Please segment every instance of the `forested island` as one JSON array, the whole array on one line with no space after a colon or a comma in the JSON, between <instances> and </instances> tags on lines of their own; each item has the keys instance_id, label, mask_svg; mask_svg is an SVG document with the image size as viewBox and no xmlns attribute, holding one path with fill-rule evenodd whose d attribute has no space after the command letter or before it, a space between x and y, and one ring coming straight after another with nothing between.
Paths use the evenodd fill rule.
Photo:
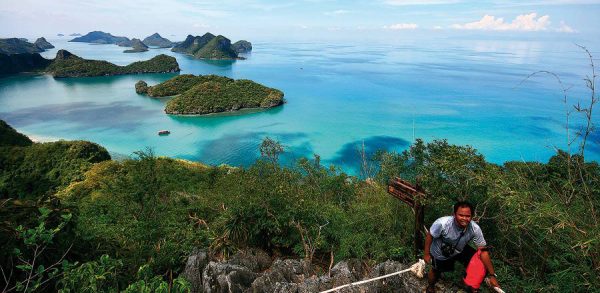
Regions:
<instances>
[{"instance_id":1,"label":"forested island","mask_svg":"<svg viewBox=\"0 0 600 293\"><path fill-rule=\"evenodd\" d=\"M167 102L165 112L169 114L182 115L199 115L235 111L248 108L270 108L282 105L284 101L282 92L276 89L269 88L249 80L236 80L225 77L213 75L203 75L197 76L187 74L176 77L154 86L149 86L143 81L139 81L136 85L136 93L145 94L152 97L176 96Z\"/></svg>"},{"instance_id":2,"label":"forested island","mask_svg":"<svg viewBox=\"0 0 600 293\"><path fill-rule=\"evenodd\" d=\"M164 48L168 48L173 47L174 43L167 39L162 37L160 34L156 33L153 34L147 37L142 41L145 45L155 47Z\"/></svg>"},{"instance_id":3,"label":"forested island","mask_svg":"<svg viewBox=\"0 0 600 293\"><path fill-rule=\"evenodd\" d=\"M70 292L154 292L160 288L174 292L226 292L235 288L241 292L274 292L278 288L284 292L315 292L360 279L398 271L413 261L413 212L408 206L387 194L388 179L399 176L414 183L417 179L427 195L423 200L426 224L446 214L456 200L467 199L476 204L476 216L492 251L497 274L506 292L552 291L557 292L593 292L598 281L599 246L593 244L600 233L599 214L600 167L597 162L586 162L581 154L558 151L547 163L514 161L498 165L490 163L473 147L452 145L442 139L426 143L418 139L404 152L378 152L370 160L377 168L367 177L354 177L322 164L318 156L300 159L294 165L280 166L277 161L286 148L267 137L260 146L261 158L247 168L220 167L156 156L151 150L136 152L134 158L114 162L102 146L84 141L32 142L2 121L0 125L0 246L0 265L5 272L12 268L15 273L6 276L9 288L39 286L39 290ZM363 287L370 292L424 289L424 281L394 278ZM444 285L452 286L452 277Z\"/></svg>"},{"instance_id":4,"label":"forested island","mask_svg":"<svg viewBox=\"0 0 600 293\"><path fill-rule=\"evenodd\" d=\"M180 68L175 58L162 54L145 61L140 61L132 63L126 66L119 66L106 61L96 60L88 60L77 56L65 50L59 50L56 55L55 59L46 59L37 54L11 54L13 55L0 54L0 74L13 74L23 72L30 72L47 73L52 75L57 78L68 77L83 77L104 76L128 74L180 72Z\"/></svg>"},{"instance_id":5,"label":"forested island","mask_svg":"<svg viewBox=\"0 0 600 293\"><path fill-rule=\"evenodd\" d=\"M25 40L18 38L6 38L4 39L0 39L0 54L19 54L28 53L30 54L35 53L39 53L44 51L44 49L40 47Z\"/></svg>"},{"instance_id":6,"label":"forested island","mask_svg":"<svg viewBox=\"0 0 600 293\"><path fill-rule=\"evenodd\" d=\"M226 60L244 59L237 54L243 52L245 53L252 49L252 47L250 43L246 41L240 41L234 47L229 39L221 35L216 36L208 32L202 36L196 36L188 35L186 39L173 47L172 51L187 54L199 59Z\"/></svg>"}]
</instances>

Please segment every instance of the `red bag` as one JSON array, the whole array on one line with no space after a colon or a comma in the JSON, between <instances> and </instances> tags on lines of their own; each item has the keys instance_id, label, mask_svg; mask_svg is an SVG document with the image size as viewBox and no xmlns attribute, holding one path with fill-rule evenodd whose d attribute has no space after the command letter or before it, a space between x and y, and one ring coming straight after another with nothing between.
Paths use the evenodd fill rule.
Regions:
<instances>
[{"instance_id":1,"label":"red bag","mask_svg":"<svg viewBox=\"0 0 600 293\"><path fill-rule=\"evenodd\" d=\"M481 260L481 249L478 249L471 259L466 269L466 276L463 280L465 284L470 287L475 289L479 289L481 284L485 278L486 272L485 266Z\"/></svg>"}]
</instances>

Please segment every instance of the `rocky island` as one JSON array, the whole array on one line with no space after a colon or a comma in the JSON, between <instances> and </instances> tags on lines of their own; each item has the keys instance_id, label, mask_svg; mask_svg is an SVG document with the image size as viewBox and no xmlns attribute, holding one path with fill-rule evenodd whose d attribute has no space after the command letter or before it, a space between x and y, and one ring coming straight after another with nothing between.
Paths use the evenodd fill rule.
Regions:
<instances>
[{"instance_id":1,"label":"rocky island","mask_svg":"<svg viewBox=\"0 0 600 293\"><path fill-rule=\"evenodd\" d=\"M223 36L222 35L216 36L210 33L207 33L202 36L196 36L188 35L187 39L173 47L172 51L187 54L199 59L224 60L228 60L245 59L238 56L238 52L230 40ZM243 41L247 43L244 47L251 46L249 42Z\"/></svg>"},{"instance_id":2,"label":"rocky island","mask_svg":"<svg viewBox=\"0 0 600 293\"><path fill-rule=\"evenodd\" d=\"M52 44L47 41L44 37L39 37L34 43L37 47L43 50L45 50L55 48Z\"/></svg>"},{"instance_id":3,"label":"rocky island","mask_svg":"<svg viewBox=\"0 0 600 293\"><path fill-rule=\"evenodd\" d=\"M179 65L174 57L169 56L162 54L145 61L140 61L132 63L126 66L119 66L106 61L96 60L88 60L77 56L65 50L59 50L55 59L46 59L35 53L11 54L0 54L0 74L12 74L26 72L47 73L52 75L57 78L68 77L85 77L148 73L168 73L180 71Z\"/></svg>"},{"instance_id":4,"label":"rocky island","mask_svg":"<svg viewBox=\"0 0 600 293\"><path fill-rule=\"evenodd\" d=\"M84 59L73 54L65 50L59 50L55 59L44 71L51 74L55 77L59 78L64 77L81 77L104 76L129 74L150 73L159 73L176 72L181 71L175 58L163 54L156 56L149 60L135 62L125 66L119 66L106 61Z\"/></svg>"},{"instance_id":5,"label":"rocky island","mask_svg":"<svg viewBox=\"0 0 600 293\"><path fill-rule=\"evenodd\" d=\"M11 55L9 54L37 53L45 51L34 44L30 43L26 39L16 38L5 38L0 40L0 54L6 54Z\"/></svg>"},{"instance_id":6,"label":"rocky island","mask_svg":"<svg viewBox=\"0 0 600 293\"><path fill-rule=\"evenodd\" d=\"M77 37L68 42L81 42L99 44L118 44L121 46L130 47L130 40L126 37L114 36L109 33L107 33L100 31L93 31L83 36Z\"/></svg>"},{"instance_id":7,"label":"rocky island","mask_svg":"<svg viewBox=\"0 0 600 293\"><path fill-rule=\"evenodd\" d=\"M148 51L148 46L144 44L141 40L135 38L131 40L131 45L132 49L125 50L124 53L131 53L144 52Z\"/></svg>"},{"instance_id":8,"label":"rocky island","mask_svg":"<svg viewBox=\"0 0 600 293\"><path fill-rule=\"evenodd\" d=\"M147 46L157 47L162 48L168 48L173 47L174 43L167 39L162 37L159 33L155 33L150 36L146 37L142 42Z\"/></svg>"},{"instance_id":9,"label":"rocky island","mask_svg":"<svg viewBox=\"0 0 600 293\"><path fill-rule=\"evenodd\" d=\"M245 40L240 40L232 45L233 49L238 53L247 53L251 51L252 50L252 46L251 43Z\"/></svg>"},{"instance_id":10,"label":"rocky island","mask_svg":"<svg viewBox=\"0 0 600 293\"><path fill-rule=\"evenodd\" d=\"M282 105L285 102L283 98L284 94L279 90L267 87L252 81L243 79L237 80L225 77L213 75L196 76L188 74L178 76L154 86L149 86L143 81L139 81L136 85L136 92L154 97L176 96L166 103L165 112L169 114L182 115L199 115L235 111L243 109L256 108L266 109Z\"/></svg>"}]
</instances>

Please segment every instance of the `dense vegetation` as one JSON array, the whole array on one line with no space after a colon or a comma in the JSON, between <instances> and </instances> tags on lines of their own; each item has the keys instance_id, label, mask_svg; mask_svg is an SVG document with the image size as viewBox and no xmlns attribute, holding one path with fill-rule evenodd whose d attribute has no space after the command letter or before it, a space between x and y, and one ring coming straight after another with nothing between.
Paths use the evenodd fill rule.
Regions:
<instances>
[{"instance_id":1,"label":"dense vegetation","mask_svg":"<svg viewBox=\"0 0 600 293\"><path fill-rule=\"evenodd\" d=\"M5 269L17 260L11 250L18 248L22 258L34 257L26 252L29 247L24 241L36 233L27 230L38 226L38 235L53 227L59 227L48 237L57 241L41 243L49 247L38 259L39 264L48 266L61 260L63 253L68 252L62 277L46 275L53 279L46 288L76 291L93 288L103 291L132 289L136 286L169 286L185 288L185 280L173 278L182 270L186 257L194 247L208 247L213 255L224 257L242 247L260 247L274 254L304 257L316 263L327 263L330 252L338 260L357 257L370 262L391 259L412 261L412 211L385 192L388 178L399 175L414 182L417 178L430 196L424 200L428 225L437 217L448 214L452 203L460 198L477 202L477 218L489 243L494 246L493 257L502 285L510 291L591 292L599 281L600 239L599 213L600 167L596 162L585 163L580 156L560 152L546 163L509 162L501 166L488 163L474 148L451 145L444 141L423 142L419 140L404 153L378 153L369 163L375 167L368 182L321 165L317 155L314 160L302 159L293 167L281 167L276 163L283 149L277 142L267 139L261 147L262 158L249 168L215 167L155 156L148 150L136 153L136 158L119 162L109 160L103 149L78 142L62 142L0 148L2 159L28 157L19 164L2 164L4 174L0 186L4 200L0 206L3 253L0 263ZM14 276L11 284L26 277L26 271ZM89 277L106 276L90 284ZM40 230L38 220L48 226Z\"/></svg>"},{"instance_id":2,"label":"dense vegetation","mask_svg":"<svg viewBox=\"0 0 600 293\"><path fill-rule=\"evenodd\" d=\"M126 66L119 66L109 62L100 60L87 60L72 54L65 50L59 50L55 59L46 59L37 54L11 54L13 55L0 54L0 74L14 74L24 72L49 73L57 78L72 77L87 77L147 73L157 73L176 72L180 71L179 65L174 57L169 56L162 54L145 61L140 61L134 62Z\"/></svg>"},{"instance_id":3,"label":"dense vegetation","mask_svg":"<svg viewBox=\"0 0 600 293\"><path fill-rule=\"evenodd\" d=\"M94 60L87 60L72 54L64 50L59 50L55 59L44 71L51 73L55 77L86 77L128 74L145 73L153 73L176 72L180 71L176 58L162 54L154 57L146 61L140 61L132 63L126 66L119 66L106 61Z\"/></svg>"},{"instance_id":4,"label":"dense vegetation","mask_svg":"<svg viewBox=\"0 0 600 293\"><path fill-rule=\"evenodd\" d=\"M207 32L204 36L196 36L188 35L187 39L173 47L172 51L187 54L199 59L241 59L238 55L239 49L247 49L250 43L246 41L242 41L246 43L240 43L236 46L232 45L230 40L221 35L217 36Z\"/></svg>"},{"instance_id":5,"label":"dense vegetation","mask_svg":"<svg viewBox=\"0 0 600 293\"><path fill-rule=\"evenodd\" d=\"M145 93L153 97L176 96L166 104L165 112L171 114L205 114L239 110L245 108L269 108L282 105L284 101L282 92L273 88L269 88L249 80L236 80L225 77L213 75L204 75L196 76L187 74L177 76L158 85L148 87L142 80L136 84L136 92L141 93Z\"/></svg>"},{"instance_id":6,"label":"dense vegetation","mask_svg":"<svg viewBox=\"0 0 600 293\"><path fill-rule=\"evenodd\" d=\"M367 265L386 259L412 261L413 214L410 208L386 193L388 179L398 176L420 185L428 194L421 201L425 208L427 226L437 218L451 213L451 206L457 200L468 200L476 204L475 219L482 228L488 244L493 246L492 255L500 283L507 292L600 292L600 164L585 160L586 144L595 127L590 115L598 100L594 86L595 76L585 79L593 97L587 106L580 101L567 117L582 115L585 122L568 146L568 151L559 150L546 162L507 162L502 165L490 164L473 147L452 145L443 139L427 143L419 139L404 152L379 152L369 159L357 153L357 163L361 165L361 177L348 176L333 166L322 166L319 156L300 159L292 166L283 167L277 162L285 147L267 137L260 146L261 158L248 168L218 167L155 156L151 149L136 152L134 158L113 162L101 146L83 142L64 142L32 144L3 122L0 141L10 141L0 148L0 263L2 280L9 280L4 291L115 292L185 292L190 285L179 275L190 252L197 247L206 248L213 257L224 258L239 249L259 247L276 256L301 257L325 268L331 255L337 260L359 257ZM209 91L232 82L228 79L208 76L203 89ZM192 85L197 77L183 76L162 93L175 92L174 87Z\"/></svg>"},{"instance_id":7,"label":"dense vegetation","mask_svg":"<svg viewBox=\"0 0 600 293\"><path fill-rule=\"evenodd\" d=\"M44 58L38 53L23 53L19 54L0 54L0 74L4 75L7 74L14 74L24 72L38 72L46 68L52 61Z\"/></svg>"}]
</instances>

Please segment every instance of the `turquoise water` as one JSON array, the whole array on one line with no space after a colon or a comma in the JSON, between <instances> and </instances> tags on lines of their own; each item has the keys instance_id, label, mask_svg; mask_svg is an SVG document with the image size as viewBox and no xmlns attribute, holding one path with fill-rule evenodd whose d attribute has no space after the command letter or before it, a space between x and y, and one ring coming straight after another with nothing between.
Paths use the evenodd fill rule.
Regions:
<instances>
[{"instance_id":1,"label":"turquoise water","mask_svg":"<svg viewBox=\"0 0 600 293\"><path fill-rule=\"evenodd\" d=\"M550 70L560 75L565 85L569 86L570 104L587 95L582 77L590 73L586 55L572 43L562 42L447 40L426 43L385 44L255 43L253 52L244 61L204 61L173 53L166 49L153 49L145 53L125 54L122 47L67 42L63 39L50 41L58 48L42 53L50 59L60 47L87 59L102 59L122 65L163 53L177 57L183 73L212 74L251 79L284 92L287 103L282 107L263 112L234 115L199 117L179 117L166 115L163 111L166 99L154 99L135 94L134 85L140 78L152 85L171 78L174 74L153 74L110 77L57 79L43 75L23 75L0 78L0 117L22 132L39 140L66 139L82 139L99 143L114 153L129 155L134 151L152 147L157 154L215 164L248 165L259 156L258 145L265 136L277 139L286 146L286 163L302 156L320 155L324 163L337 165L350 172L355 172L359 159L358 150L363 143L369 153L376 149L403 150L416 138L428 140L447 138L451 143L474 146L490 161L498 163L511 160L546 161L554 152L555 147L565 148L565 109L559 84L551 77L541 75L521 83L529 74L538 70ZM595 135L588 149L588 159L600 159L600 146ZM170 136L157 136L157 130L171 130Z\"/></svg>"}]
</instances>

